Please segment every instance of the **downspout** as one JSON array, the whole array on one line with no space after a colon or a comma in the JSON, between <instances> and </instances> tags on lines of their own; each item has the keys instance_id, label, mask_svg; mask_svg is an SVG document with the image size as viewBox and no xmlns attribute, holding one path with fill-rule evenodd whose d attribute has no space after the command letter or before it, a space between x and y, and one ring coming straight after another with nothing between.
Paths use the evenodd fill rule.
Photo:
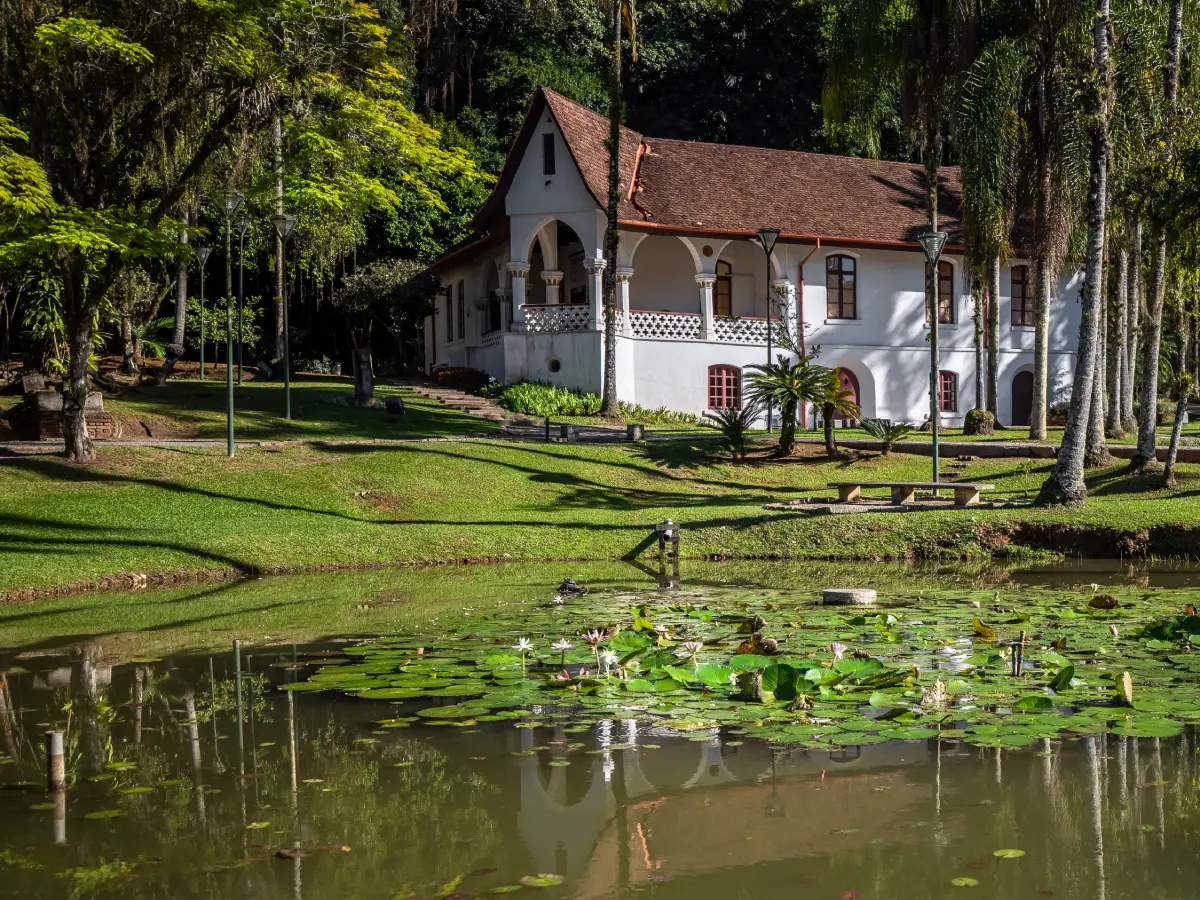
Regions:
<instances>
[{"instance_id":1,"label":"downspout","mask_svg":"<svg viewBox=\"0 0 1200 900\"><path fill-rule=\"evenodd\" d=\"M805 328L803 304L804 300L804 267L811 258L821 247L821 239L817 236L815 245L806 257L800 262L798 272L797 316L799 345L802 358L806 354ZM807 411L806 406L801 404L801 428L807 430Z\"/></svg>"}]
</instances>

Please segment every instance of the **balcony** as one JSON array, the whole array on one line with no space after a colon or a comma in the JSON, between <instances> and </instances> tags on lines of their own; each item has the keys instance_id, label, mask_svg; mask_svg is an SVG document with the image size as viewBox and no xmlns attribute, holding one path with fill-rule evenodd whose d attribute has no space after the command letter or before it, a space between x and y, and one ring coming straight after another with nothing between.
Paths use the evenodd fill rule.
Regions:
<instances>
[{"instance_id":1,"label":"balcony","mask_svg":"<svg viewBox=\"0 0 1200 900\"><path fill-rule=\"evenodd\" d=\"M630 314L629 330L624 330L623 313L618 311L617 328L630 337L654 340L701 340L702 320L701 314L634 310ZM590 331L589 308L585 305L525 305L524 310L527 333L553 333ZM767 340L767 323L765 319L748 317L716 317L709 342L765 345Z\"/></svg>"}]
</instances>

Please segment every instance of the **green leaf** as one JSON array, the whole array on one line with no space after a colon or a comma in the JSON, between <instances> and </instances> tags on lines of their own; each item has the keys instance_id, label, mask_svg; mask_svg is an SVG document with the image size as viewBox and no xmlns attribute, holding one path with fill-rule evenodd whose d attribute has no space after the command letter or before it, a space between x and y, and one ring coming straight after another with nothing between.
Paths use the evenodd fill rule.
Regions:
<instances>
[{"instance_id":1,"label":"green leaf","mask_svg":"<svg viewBox=\"0 0 1200 900\"><path fill-rule=\"evenodd\" d=\"M1073 664L1068 664L1059 670L1059 671L1051 681L1049 686L1057 693L1061 692L1069 688L1072 679L1075 673L1075 668Z\"/></svg>"},{"instance_id":2,"label":"green leaf","mask_svg":"<svg viewBox=\"0 0 1200 900\"><path fill-rule=\"evenodd\" d=\"M1039 711L1050 710L1054 708L1052 700L1048 697L1044 695L1028 695L1021 698L1013 707L1014 710L1034 710Z\"/></svg>"},{"instance_id":3,"label":"green leaf","mask_svg":"<svg viewBox=\"0 0 1200 900\"><path fill-rule=\"evenodd\" d=\"M976 879L968 877L959 877L951 880L951 884L958 887L973 887L978 886L979 882Z\"/></svg>"},{"instance_id":4,"label":"green leaf","mask_svg":"<svg viewBox=\"0 0 1200 900\"><path fill-rule=\"evenodd\" d=\"M556 874L539 874L535 876L524 876L519 879L520 883L528 887L544 888L556 886L560 884L564 881L564 877Z\"/></svg>"},{"instance_id":5,"label":"green leaf","mask_svg":"<svg viewBox=\"0 0 1200 900\"><path fill-rule=\"evenodd\" d=\"M993 856L997 857L997 858L1010 859L1022 857L1025 855L1025 851L1018 849L1001 849L993 852Z\"/></svg>"}]
</instances>

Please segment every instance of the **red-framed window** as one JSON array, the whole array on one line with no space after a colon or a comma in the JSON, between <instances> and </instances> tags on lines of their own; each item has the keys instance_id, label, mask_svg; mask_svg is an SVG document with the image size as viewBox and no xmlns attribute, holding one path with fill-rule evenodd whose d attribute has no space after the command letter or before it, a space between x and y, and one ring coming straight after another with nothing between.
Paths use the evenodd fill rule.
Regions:
<instances>
[{"instance_id":1,"label":"red-framed window","mask_svg":"<svg viewBox=\"0 0 1200 900\"><path fill-rule=\"evenodd\" d=\"M832 255L826 258L827 317L833 319L857 319L857 283L856 258L844 255Z\"/></svg>"},{"instance_id":2,"label":"red-framed window","mask_svg":"<svg viewBox=\"0 0 1200 900\"><path fill-rule=\"evenodd\" d=\"M722 317L732 317L732 265L725 261L718 261L716 265L716 275L714 299L714 315Z\"/></svg>"},{"instance_id":3,"label":"red-framed window","mask_svg":"<svg viewBox=\"0 0 1200 900\"><path fill-rule=\"evenodd\" d=\"M953 413L957 411L958 401L958 377L956 372L941 370L940 374L940 411Z\"/></svg>"},{"instance_id":4,"label":"red-framed window","mask_svg":"<svg viewBox=\"0 0 1200 900\"><path fill-rule=\"evenodd\" d=\"M741 409L741 368L729 365L715 365L708 368L708 406L712 409Z\"/></svg>"},{"instance_id":5,"label":"red-framed window","mask_svg":"<svg viewBox=\"0 0 1200 900\"><path fill-rule=\"evenodd\" d=\"M940 261L938 265L938 307L939 315L938 320L940 324L952 324L956 321L954 315L955 309L953 275L953 266L947 261ZM929 273L929 265L926 261L925 266L926 289L925 294L925 316L927 325L930 320Z\"/></svg>"},{"instance_id":6,"label":"red-framed window","mask_svg":"<svg viewBox=\"0 0 1200 900\"><path fill-rule=\"evenodd\" d=\"M1027 266L1014 266L1011 270L1011 322L1013 326L1022 326L1033 327L1035 323L1035 316L1032 285Z\"/></svg>"}]
</instances>

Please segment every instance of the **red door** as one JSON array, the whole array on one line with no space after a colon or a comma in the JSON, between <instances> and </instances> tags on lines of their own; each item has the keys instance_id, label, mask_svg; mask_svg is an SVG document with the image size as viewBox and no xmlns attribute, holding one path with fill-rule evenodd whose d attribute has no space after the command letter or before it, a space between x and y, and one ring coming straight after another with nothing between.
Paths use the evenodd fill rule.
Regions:
<instances>
[{"instance_id":1,"label":"red door","mask_svg":"<svg viewBox=\"0 0 1200 900\"><path fill-rule=\"evenodd\" d=\"M837 372L840 384L843 390L848 392L852 397L855 404L859 404L859 384L857 378L850 370L843 368L839 368ZM835 418L845 420L850 418L840 412L835 415Z\"/></svg>"}]
</instances>

